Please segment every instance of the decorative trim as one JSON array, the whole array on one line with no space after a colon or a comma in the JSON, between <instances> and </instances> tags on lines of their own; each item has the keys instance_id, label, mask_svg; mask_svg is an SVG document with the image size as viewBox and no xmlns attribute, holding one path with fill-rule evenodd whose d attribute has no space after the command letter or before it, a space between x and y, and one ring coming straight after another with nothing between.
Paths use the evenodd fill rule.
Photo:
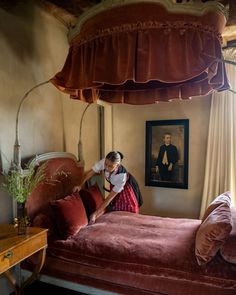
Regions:
<instances>
[{"instance_id":1,"label":"decorative trim","mask_svg":"<svg viewBox=\"0 0 236 295\"><path fill-rule=\"evenodd\" d=\"M191 30L197 30L206 33L214 34L217 39L222 43L222 38L220 32L216 31L214 27L203 25L199 22L194 22L190 23L183 21L179 21L171 22L167 21L163 23L158 21L150 21L140 22L126 24L122 24L122 25L98 30L82 39L78 38L74 44L75 47L79 46L84 43L89 42L97 38L103 37L109 35L117 33L126 32L130 32L139 30L156 29L162 29L165 34L169 34L173 28L179 30L179 34L181 35L185 34L186 31Z\"/></svg>"},{"instance_id":2,"label":"decorative trim","mask_svg":"<svg viewBox=\"0 0 236 295\"><path fill-rule=\"evenodd\" d=\"M191 1L192 2L178 3L173 3L173 0L145 0L147 1L141 0L105 0L100 3L89 9L80 16L77 23L74 27L69 30L68 34L68 38L69 42L78 34L79 34L82 26L87 20L91 18L104 11L117 7L122 6L139 3L153 3L160 4L165 7L168 12L173 13L183 13L197 16L201 16L205 14L210 11L214 11L220 13L225 16L226 21L228 17L228 13L224 5L216 1L202 2L195 3Z\"/></svg>"},{"instance_id":3,"label":"decorative trim","mask_svg":"<svg viewBox=\"0 0 236 295\"><path fill-rule=\"evenodd\" d=\"M41 163L42 162L52 159L57 158L70 158L76 161L77 163L77 159L75 155L71 153L65 152L48 152L50 153L39 154L41 155L36 155L29 163L29 165L34 165L34 166Z\"/></svg>"}]
</instances>

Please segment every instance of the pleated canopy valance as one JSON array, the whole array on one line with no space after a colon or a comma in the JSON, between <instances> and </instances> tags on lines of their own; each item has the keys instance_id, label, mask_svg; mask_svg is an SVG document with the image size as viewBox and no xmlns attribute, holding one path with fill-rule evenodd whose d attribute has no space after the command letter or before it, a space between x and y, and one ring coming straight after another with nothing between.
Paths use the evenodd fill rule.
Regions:
<instances>
[{"instance_id":1,"label":"pleated canopy valance","mask_svg":"<svg viewBox=\"0 0 236 295\"><path fill-rule=\"evenodd\" d=\"M150 1L128 0L106 1L102 2L81 16L76 27L71 30L69 38L70 44L69 52L62 70L50 80L57 88L69 94L73 98L93 103L97 98L113 103L150 104L160 101L169 101L173 99L187 99L193 96L205 95L215 91L221 91L229 88L228 82L223 61L221 46L221 35L226 23L224 7L219 3L214 1L202 2L173 3L173 0L154 0Z\"/></svg>"}]
</instances>

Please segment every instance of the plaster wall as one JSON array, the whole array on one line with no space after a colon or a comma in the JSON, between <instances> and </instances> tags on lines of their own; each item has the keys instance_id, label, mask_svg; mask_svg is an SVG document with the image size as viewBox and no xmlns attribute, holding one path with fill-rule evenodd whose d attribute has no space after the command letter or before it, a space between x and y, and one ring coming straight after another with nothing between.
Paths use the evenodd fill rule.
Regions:
<instances>
[{"instance_id":1,"label":"plaster wall","mask_svg":"<svg viewBox=\"0 0 236 295\"><path fill-rule=\"evenodd\" d=\"M66 28L55 19L30 2L25 1L10 11L6 11L0 8L0 46L1 50L0 59L0 91L1 95L0 106L0 116L1 120L0 133L1 170L7 171L13 156L13 147L15 140L15 123L17 110L21 99L26 92L36 85L49 79L62 68L68 51L67 32ZM19 120L19 133L22 157L23 159L31 157L36 154L53 151L68 151L77 155L77 147L81 115L86 107L85 103L69 99L68 95L63 94L50 83L48 83L30 93L24 102L20 111ZM82 138L84 146L84 157L88 167L97 160L99 156L97 147L99 142L98 133L98 124L97 105L92 105L87 111L84 117L82 133ZM10 198L0 191L1 206L0 211L8 212L0 215L0 223L10 218Z\"/></svg>"},{"instance_id":2,"label":"plaster wall","mask_svg":"<svg viewBox=\"0 0 236 295\"><path fill-rule=\"evenodd\" d=\"M144 204L140 212L147 214L192 217L198 217L204 174L204 166L210 106L210 97L205 98L196 98L188 102L176 102L145 106L116 105L107 107L105 111L105 154L114 148L121 151L125 154L124 164L137 179L144 197ZM15 139L15 122L17 109L24 94L35 85L49 79L62 68L68 49L67 30L60 22L33 4L33 1L22 1L8 12L0 7L0 46L1 50L0 59L0 134L1 170L7 171L13 156L13 147ZM77 147L81 115L85 108L86 104L82 102L71 100L49 83L33 91L22 106L19 119L19 126L21 149L23 159L31 157L36 154L52 151L68 151L77 155ZM145 166L145 124L146 120L182 119L187 117L190 121L189 164L189 190L152 187L144 186ZM98 105L91 105L85 114L83 123L82 136L85 165L87 171L99 158ZM0 190L0 223L11 222L12 218L12 201L7 194ZM1 278L0 283L1 295L10 294L10 288L5 280Z\"/></svg>"},{"instance_id":3,"label":"plaster wall","mask_svg":"<svg viewBox=\"0 0 236 295\"><path fill-rule=\"evenodd\" d=\"M1 158L0 170L7 172L13 157L13 147L15 140L15 123L17 110L21 99L26 92L37 84L49 79L62 68L68 51L67 30L59 21L35 5L33 1L18 1L20 2L7 11L0 7L0 46L1 50L0 59L0 151ZM26 159L38 154L53 151L68 151L77 155L77 147L80 119L86 104L81 102L71 100L65 95L58 91L53 85L49 83L33 91L24 102L21 109L19 119L19 130L22 158ZM89 166L98 160L98 127L97 105L92 105L84 117L83 135L86 165ZM7 223L12 221L12 199L0 189L0 223ZM7 281L1 276L0 283L0 295L6 295L10 293L11 289ZM4 178L0 175L0 184ZM88 131L88 125L92 127Z\"/></svg>"},{"instance_id":4,"label":"plaster wall","mask_svg":"<svg viewBox=\"0 0 236 295\"><path fill-rule=\"evenodd\" d=\"M189 101L174 101L170 103L161 103L153 105L143 106L120 105L116 104L113 108L113 125L114 149L119 150L124 153L123 165L137 178L145 202L141 208L142 213L147 214L177 217L183 217L198 218L199 214L204 177L205 161L211 97L202 97L200 98L194 98ZM189 182L188 189L182 189L158 187L145 186L145 122L151 120L169 120L171 119L189 119Z\"/></svg>"}]
</instances>

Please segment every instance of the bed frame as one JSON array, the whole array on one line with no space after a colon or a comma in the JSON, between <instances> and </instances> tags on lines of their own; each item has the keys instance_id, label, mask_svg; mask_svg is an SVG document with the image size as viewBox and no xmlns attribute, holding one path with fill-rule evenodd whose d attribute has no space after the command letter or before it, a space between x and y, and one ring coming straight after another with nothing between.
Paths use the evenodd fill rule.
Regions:
<instances>
[{"instance_id":1,"label":"bed frame","mask_svg":"<svg viewBox=\"0 0 236 295\"><path fill-rule=\"evenodd\" d=\"M42 270L39 280L88 294L101 295L129 294L144 295L181 295L232 295L236 294L236 265L226 262L218 252L216 257L207 264L200 267L197 263L195 255L195 237L202 220L190 219L172 218L144 215L127 212L110 212L99 217L95 224L86 226L73 236L68 239L64 240L58 236L48 236L48 248L45 265ZM30 162L38 165L47 162L51 174L56 169L70 170L69 179L58 181L59 188L64 188L62 193L56 186L57 195L53 196L51 187L41 187L32 193L27 201L30 217L34 225L35 216L47 211L54 224L56 221L48 210L50 200L60 199L66 197L83 173L83 166L77 162L76 157L69 153L57 153L53 152L38 156ZM30 273L32 261L28 261L22 268L22 276L27 277Z\"/></svg>"}]
</instances>

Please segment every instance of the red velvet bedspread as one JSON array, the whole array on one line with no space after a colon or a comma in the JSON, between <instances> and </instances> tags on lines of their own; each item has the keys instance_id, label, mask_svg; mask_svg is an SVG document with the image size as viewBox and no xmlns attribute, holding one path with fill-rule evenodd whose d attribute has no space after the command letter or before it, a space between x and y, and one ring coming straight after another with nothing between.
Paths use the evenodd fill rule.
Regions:
<instances>
[{"instance_id":1,"label":"red velvet bedspread","mask_svg":"<svg viewBox=\"0 0 236 295\"><path fill-rule=\"evenodd\" d=\"M80 230L78 234L66 240L54 240L49 243L46 262L43 272L76 282L89 283L97 281L116 286L119 294L154 294L161 293L171 295L236 295L236 265L225 262L219 254L205 266L198 266L194 252L194 248L196 232L200 224L201 220L156 217L126 212L111 212L100 217L95 224L87 226Z\"/></svg>"}]
</instances>

